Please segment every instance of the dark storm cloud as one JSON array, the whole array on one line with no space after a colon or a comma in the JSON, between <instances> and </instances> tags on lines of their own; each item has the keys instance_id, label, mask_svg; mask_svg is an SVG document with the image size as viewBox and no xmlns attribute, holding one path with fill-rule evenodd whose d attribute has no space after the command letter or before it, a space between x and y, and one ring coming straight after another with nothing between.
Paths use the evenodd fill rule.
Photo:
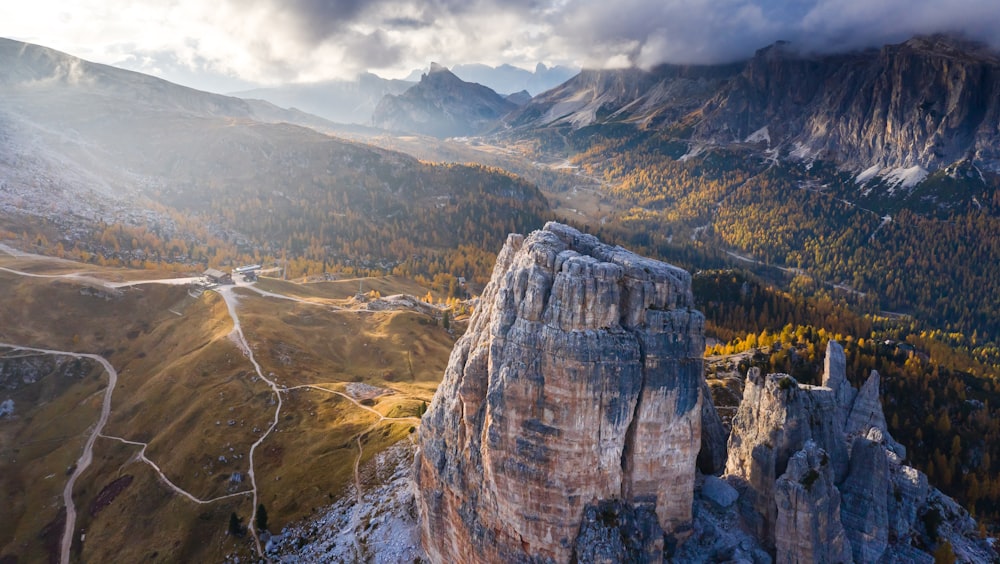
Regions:
<instances>
[{"instance_id":1,"label":"dark storm cloud","mask_svg":"<svg viewBox=\"0 0 1000 564\"><path fill-rule=\"evenodd\" d=\"M376 0L277 0L273 5L278 12L284 11L293 15L298 23L304 39L311 42L323 41L331 36L338 35L351 24L366 17L366 11L381 3Z\"/></svg>"},{"instance_id":2,"label":"dark storm cloud","mask_svg":"<svg viewBox=\"0 0 1000 564\"><path fill-rule=\"evenodd\" d=\"M390 67L401 61L402 48L399 44L391 44L382 30L377 30L371 33L352 33L341 37L346 51L346 56L359 63L362 68L385 68Z\"/></svg>"},{"instance_id":3,"label":"dark storm cloud","mask_svg":"<svg viewBox=\"0 0 1000 564\"><path fill-rule=\"evenodd\" d=\"M647 64L659 62L699 63L720 62L748 57L755 50L781 39L790 40L802 49L826 52L847 50L901 41L913 35L939 32L963 34L971 38L991 42L1000 34L1000 2L989 0L799 0L621 0L612 3L589 0L576 0L566 3L550 21L558 36L565 38L578 49L618 47L634 61Z\"/></svg>"},{"instance_id":4,"label":"dark storm cloud","mask_svg":"<svg viewBox=\"0 0 1000 564\"><path fill-rule=\"evenodd\" d=\"M735 0L456 0L259 0L273 3L275 9L295 15L304 42L357 41L374 50L369 59L392 62L393 54L423 42L418 35L438 31L443 24L459 28L447 30L479 37L498 31L462 25L465 20L492 14L517 17L527 26L543 26L551 30L540 57L601 61L623 56L634 63L649 65L659 62L711 63L740 59L779 39L789 40L804 50L829 51L846 50L904 40L911 35L939 32L961 32L969 37L989 41L999 34L1000 2L993 0ZM351 37L350 29L354 24L375 25L404 34L395 45L379 44L390 39L385 34L368 37L363 42ZM526 39L517 29L506 30L510 37L482 48L507 49Z\"/></svg>"}]
</instances>

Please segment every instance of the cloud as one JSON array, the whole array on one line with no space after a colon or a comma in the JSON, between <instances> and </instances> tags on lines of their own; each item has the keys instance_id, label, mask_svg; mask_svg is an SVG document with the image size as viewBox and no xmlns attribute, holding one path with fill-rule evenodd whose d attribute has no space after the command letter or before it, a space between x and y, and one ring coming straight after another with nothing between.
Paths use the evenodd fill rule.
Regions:
<instances>
[{"instance_id":1,"label":"cloud","mask_svg":"<svg viewBox=\"0 0 1000 564\"><path fill-rule=\"evenodd\" d=\"M1000 3L995 0L672 0L362 0L80 0L34 0L29 4L10 3L0 8L0 34L35 42L102 62L129 61L170 68L194 81L199 74L244 83L271 83L353 77L367 69L385 76L403 76L433 60L449 66L462 63L512 64L531 69L538 62L592 66L653 65L662 62L685 63L716 63L738 60L777 40L789 40L800 49L823 52L848 50L901 41L915 34L950 32L989 42L1000 36Z\"/></svg>"}]
</instances>

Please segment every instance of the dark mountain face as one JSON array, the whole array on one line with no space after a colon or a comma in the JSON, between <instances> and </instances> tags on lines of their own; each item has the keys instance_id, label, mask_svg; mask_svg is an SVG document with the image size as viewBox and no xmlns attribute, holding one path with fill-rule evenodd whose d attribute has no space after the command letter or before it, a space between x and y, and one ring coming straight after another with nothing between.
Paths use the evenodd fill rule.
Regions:
<instances>
[{"instance_id":1,"label":"dark mountain face","mask_svg":"<svg viewBox=\"0 0 1000 564\"><path fill-rule=\"evenodd\" d=\"M722 143L743 140L767 126L771 145L785 145L799 157L830 159L852 170L920 167L931 172L967 157L996 169L999 163L997 122L1000 115L1000 58L977 46L942 37L930 37L851 55L810 58L784 52L777 46L757 53L744 70L705 105L703 117L693 135L697 141Z\"/></svg>"},{"instance_id":2,"label":"dark mountain face","mask_svg":"<svg viewBox=\"0 0 1000 564\"><path fill-rule=\"evenodd\" d=\"M439 137L467 136L483 132L500 118L518 106L514 103L505 99L492 90L482 85L463 81L446 69L437 65L432 65L430 72L422 76L421 81L415 86L398 96L386 95L374 110L373 121L375 126L394 131L423 134Z\"/></svg>"},{"instance_id":3,"label":"dark mountain face","mask_svg":"<svg viewBox=\"0 0 1000 564\"><path fill-rule=\"evenodd\" d=\"M845 169L872 174L910 174L911 180L966 158L990 169L1000 170L1000 57L983 46L941 36L916 38L901 44L851 54L820 56L802 55L783 42L758 51L752 59L738 65L707 67L661 67L648 72L636 69L585 72L545 94L537 97L506 120L523 128L562 126L580 127L593 124L625 122L677 132L678 136L699 145L765 143L795 158L832 160Z\"/></svg>"},{"instance_id":4,"label":"dark mountain face","mask_svg":"<svg viewBox=\"0 0 1000 564\"><path fill-rule=\"evenodd\" d=\"M538 224L548 205L535 187L509 175L476 167L427 165L410 156L336 138L292 123L324 120L267 104L197 91L137 73L91 63L37 46L2 40L0 44L0 68L7 70L0 81L0 226L9 214L43 217L85 233L96 225L129 221L168 237L187 238L178 224L191 225L243 241L240 245L277 253L282 245L292 254L303 253L311 239L316 261L354 260L363 252L372 265L393 265L421 251L455 249L460 243L489 241L502 237L519 223ZM344 252L345 245L366 245L363 251ZM496 230L484 237L484 224Z\"/></svg>"},{"instance_id":5,"label":"dark mountain face","mask_svg":"<svg viewBox=\"0 0 1000 564\"><path fill-rule=\"evenodd\" d=\"M634 68L617 70L585 70L565 83L532 99L530 103L506 119L512 126L539 127L567 125L578 127L599 123L624 122L645 126L672 122L696 109L728 79L740 71L742 65L708 66L685 66L663 65L649 71Z\"/></svg>"}]
</instances>

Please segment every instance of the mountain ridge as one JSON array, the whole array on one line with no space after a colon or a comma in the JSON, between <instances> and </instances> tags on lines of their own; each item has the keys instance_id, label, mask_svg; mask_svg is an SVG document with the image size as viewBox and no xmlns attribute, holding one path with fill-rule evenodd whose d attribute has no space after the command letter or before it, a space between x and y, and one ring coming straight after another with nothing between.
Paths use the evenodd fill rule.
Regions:
<instances>
[{"instance_id":1,"label":"mountain ridge","mask_svg":"<svg viewBox=\"0 0 1000 564\"><path fill-rule=\"evenodd\" d=\"M874 176L909 175L908 185L935 171L967 159L993 171L1000 171L1000 135L992 125L1000 119L1000 55L985 45L943 35L917 36L903 43L843 54L819 55L798 52L792 45L782 42L758 50L752 58L740 63L702 67L662 66L648 71L635 68L605 71L584 70L576 77L525 105L504 120L524 134L553 127L579 127L625 123L641 128L667 131L694 146L758 145L794 160L829 160L865 180Z\"/></svg>"},{"instance_id":2,"label":"mountain ridge","mask_svg":"<svg viewBox=\"0 0 1000 564\"><path fill-rule=\"evenodd\" d=\"M501 96L491 89L480 84L463 81L446 68L432 62L429 72L423 74L419 83L399 95L387 95L380 101L373 114L372 120L374 125L385 129L409 133L417 133L440 137L470 136L481 132L518 106Z\"/></svg>"}]
</instances>

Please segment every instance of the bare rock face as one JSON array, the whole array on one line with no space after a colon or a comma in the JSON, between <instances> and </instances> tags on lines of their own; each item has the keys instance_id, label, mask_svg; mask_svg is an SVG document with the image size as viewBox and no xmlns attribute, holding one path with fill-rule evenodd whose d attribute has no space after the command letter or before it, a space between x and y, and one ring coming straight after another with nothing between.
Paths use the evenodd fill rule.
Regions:
<instances>
[{"instance_id":1,"label":"bare rock face","mask_svg":"<svg viewBox=\"0 0 1000 564\"><path fill-rule=\"evenodd\" d=\"M906 452L889 434L879 398L879 375L874 371L858 394L846 380L843 348L833 341L829 342L822 387L804 386L785 374L762 376L757 368L749 371L741 405L733 424L725 478L740 488L739 506L742 521L766 549L774 551L777 562L911 562L934 561L927 549L947 540L962 561L991 561L996 554L975 532L974 520L959 505L928 485L926 476L902 462Z\"/></svg>"},{"instance_id":2,"label":"bare rock face","mask_svg":"<svg viewBox=\"0 0 1000 564\"><path fill-rule=\"evenodd\" d=\"M376 126L385 129L424 134L438 137L463 136L477 133L502 116L518 107L486 86L463 81L447 69L432 62L430 71L422 76L420 82L398 95L386 94L378 103L372 115L372 123Z\"/></svg>"},{"instance_id":3,"label":"bare rock face","mask_svg":"<svg viewBox=\"0 0 1000 564\"><path fill-rule=\"evenodd\" d=\"M455 345L443 380L420 429L416 471L423 546L435 562L502 561L566 562L575 554L657 554L666 534L667 546L690 532L696 460L701 442L704 318L694 310L688 272L636 255L559 224L552 223L526 237L510 235L465 335ZM650 537L642 542L617 542L627 530L646 531ZM593 552L587 538L604 538L610 551ZM610 506L621 519L601 519Z\"/></svg>"},{"instance_id":4,"label":"bare rock face","mask_svg":"<svg viewBox=\"0 0 1000 564\"><path fill-rule=\"evenodd\" d=\"M698 455L697 464L699 471L708 476L722 472L726 466L728 433L724 426L721 418L711 400L711 392L706 381L701 380L701 395L703 399L702 410L702 425L701 448Z\"/></svg>"},{"instance_id":5,"label":"bare rock face","mask_svg":"<svg viewBox=\"0 0 1000 564\"><path fill-rule=\"evenodd\" d=\"M919 166L931 172L967 157L995 170L1000 160L997 120L1000 115L1000 72L1000 56L990 47L944 36L915 37L903 43L856 53L819 56L803 54L791 45L780 42L758 51L738 75L725 83L699 110L702 118L695 126L694 139L704 143L721 143L752 138L755 132L765 130L770 145L795 147L798 156L821 156L857 172L872 166L886 170Z\"/></svg>"},{"instance_id":6,"label":"bare rock face","mask_svg":"<svg viewBox=\"0 0 1000 564\"><path fill-rule=\"evenodd\" d=\"M850 562L851 549L841 522L841 496L834 483L828 455L812 441L808 441L803 449L796 453L788 462L787 471L776 481L777 529L782 533L777 536L776 555L778 562L799 563L827 562L832 563Z\"/></svg>"},{"instance_id":7,"label":"bare rock face","mask_svg":"<svg viewBox=\"0 0 1000 564\"><path fill-rule=\"evenodd\" d=\"M878 372L873 370L855 399L845 426L845 431L849 437L867 436L871 429L877 429L880 433L888 448L901 459L906 459L906 450L904 446L898 443L890 436L880 401L880 377Z\"/></svg>"},{"instance_id":8,"label":"bare rock face","mask_svg":"<svg viewBox=\"0 0 1000 564\"><path fill-rule=\"evenodd\" d=\"M850 472L847 478L840 487L843 501L841 512L841 519L853 550L853 557L856 562L875 562L882 556L888 545L889 522L888 501L892 493L890 489L890 477L888 456L882 445L865 437L857 437L852 441Z\"/></svg>"},{"instance_id":9,"label":"bare rock face","mask_svg":"<svg viewBox=\"0 0 1000 564\"><path fill-rule=\"evenodd\" d=\"M836 400L838 425L842 430L846 422L857 392L848 381L846 375L846 359L844 351L841 345L835 341L829 341L824 362L824 371L822 379L822 386L832 390Z\"/></svg>"},{"instance_id":10,"label":"bare rock face","mask_svg":"<svg viewBox=\"0 0 1000 564\"><path fill-rule=\"evenodd\" d=\"M753 368L748 373L743 399L733 423L733 430L730 437L726 474L744 479L749 484L745 494L750 510L745 516L752 529L765 546L773 547L775 543L777 514L774 488L776 479L786 472L788 461L811 440L828 453L835 480L843 479L847 469L847 456L842 429L837 428L835 423L839 409L831 389L799 385L795 379L785 374L772 374L762 378L759 369Z\"/></svg>"}]
</instances>

